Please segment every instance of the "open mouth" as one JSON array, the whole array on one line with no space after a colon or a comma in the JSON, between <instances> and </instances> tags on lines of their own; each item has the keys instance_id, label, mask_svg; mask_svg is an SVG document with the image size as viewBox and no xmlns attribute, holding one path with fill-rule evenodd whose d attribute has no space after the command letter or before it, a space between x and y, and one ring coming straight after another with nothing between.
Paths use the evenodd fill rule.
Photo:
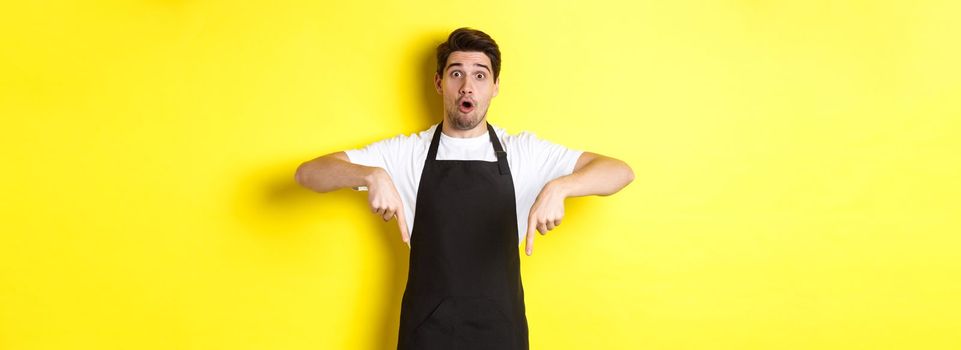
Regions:
<instances>
[{"instance_id":1,"label":"open mouth","mask_svg":"<svg viewBox=\"0 0 961 350\"><path fill-rule=\"evenodd\" d=\"M459 105L459 110L463 113L468 113L474 109L476 105L472 102L467 100L463 100Z\"/></svg>"}]
</instances>

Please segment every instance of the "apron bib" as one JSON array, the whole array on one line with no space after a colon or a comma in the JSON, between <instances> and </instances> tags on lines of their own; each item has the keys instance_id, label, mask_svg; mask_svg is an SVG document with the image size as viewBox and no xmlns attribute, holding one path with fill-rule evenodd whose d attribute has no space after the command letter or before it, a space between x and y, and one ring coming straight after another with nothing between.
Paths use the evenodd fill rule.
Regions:
<instances>
[{"instance_id":1,"label":"apron bib","mask_svg":"<svg viewBox=\"0 0 961 350\"><path fill-rule=\"evenodd\" d=\"M435 159L442 130L442 121L435 129L418 188L414 224L411 234L409 276L402 300L398 350L489 350L528 350L528 331L520 272L520 260L517 248L518 233L514 187L506 156L492 126L487 125L490 140L497 156L497 162Z\"/></svg>"}]
</instances>

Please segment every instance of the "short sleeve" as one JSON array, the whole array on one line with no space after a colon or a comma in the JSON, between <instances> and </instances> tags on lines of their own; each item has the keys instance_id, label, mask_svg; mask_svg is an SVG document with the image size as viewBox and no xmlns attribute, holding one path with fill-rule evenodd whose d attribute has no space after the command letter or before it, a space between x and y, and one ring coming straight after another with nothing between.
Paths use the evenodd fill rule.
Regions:
<instances>
[{"instance_id":1,"label":"short sleeve","mask_svg":"<svg viewBox=\"0 0 961 350\"><path fill-rule=\"evenodd\" d=\"M390 139L383 140L372 143L361 148L346 150L344 151L349 159L350 162L355 164L374 167L386 168L389 157L390 149L389 145L392 140Z\"/></svg>"},{"instance_id":2,"label":"short sleeve","mask_svg":"<svg viewBox=\"0 0 961 350\"><path fill-rule=\"evenodd\" d=\"M537 183L542 184L546 183L558 177L564 176L573 173L576 163L583 151L569 148L565 146L543 139L539 138L534 134L529 132L522 132L521 139L527 154L526 160L532 163L528 165L538 179Z\"/></svg>"},{"instance_id":3,"label":"short sleeve","mask_svg":"<svg viewBox=\"0 0 961 350\"><path fill-rule=\"evenodd\" d=\"M402 135L397 136L372 143L361 148L345 150L346 155L351 163L365 166L383 168L398 187L404 187L415 181L414 162L411 161L414 148L418 145L419 138ZM359 189L366 189L362 185Z\"/></svg>"}]
</instances>

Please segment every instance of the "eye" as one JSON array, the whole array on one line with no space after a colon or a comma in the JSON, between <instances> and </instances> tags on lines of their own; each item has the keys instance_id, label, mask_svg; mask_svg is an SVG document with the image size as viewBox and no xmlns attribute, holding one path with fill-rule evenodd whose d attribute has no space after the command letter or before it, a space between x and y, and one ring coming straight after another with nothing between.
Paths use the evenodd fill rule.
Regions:
<instances>
[{"instance_id":1,"label":"eye","mask_svg":"<svg viewBox=\"0 0 961 350\"><path fill-rule=\"evenodd\" d=\"M452 77L457 78L461 77L462 73L459 71L453 71L451 74Z\"/></svg>"},{"instance_id":2,"label":"eye","mask_svg":"<svg viewBox=\"0 0 961 350\"><path fill-rule=\"evenodd\" d=\"M484 73L478 73L474 76L478 79L484 79L485 75Z\"/></svg>"}]
</instances>

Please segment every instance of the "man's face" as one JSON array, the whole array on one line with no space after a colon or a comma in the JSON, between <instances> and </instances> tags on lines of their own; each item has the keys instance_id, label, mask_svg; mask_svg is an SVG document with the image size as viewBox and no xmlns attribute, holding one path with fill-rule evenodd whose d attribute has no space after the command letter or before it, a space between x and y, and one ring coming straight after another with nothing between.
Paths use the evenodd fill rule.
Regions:
<instances>
[{"instance_id":1,"label":"man's face","mask_svg":"<svg viewBox=\"0 0 961 350\"><path fill-rule=\"evenodd\" d=\"M443 97L445 113L445 117L449 124L459 130L468 130L472 129L485 119L491 99L498 94L498 82L494 79L489 57L482 52L476 52L454 51L448 56L443 75L435 75L435 88Z\"/></svg>"}]
</instances>

